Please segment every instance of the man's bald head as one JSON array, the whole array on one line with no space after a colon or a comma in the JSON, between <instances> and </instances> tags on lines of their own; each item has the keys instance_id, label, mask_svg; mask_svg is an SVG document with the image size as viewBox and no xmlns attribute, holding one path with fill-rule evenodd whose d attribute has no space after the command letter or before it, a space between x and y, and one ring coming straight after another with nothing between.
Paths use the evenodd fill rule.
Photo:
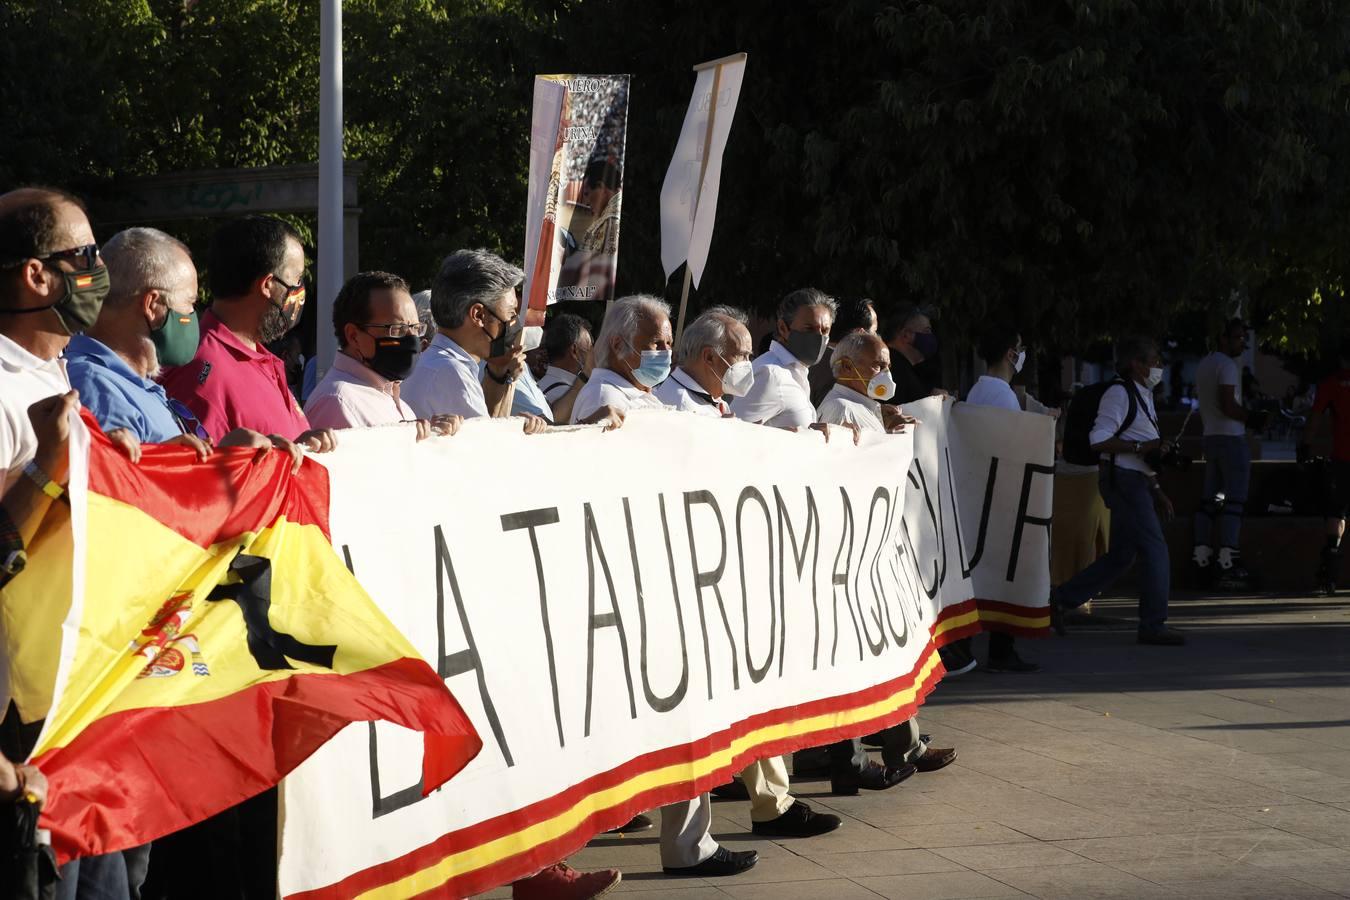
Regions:
<instances>
[{"instance_id":1,"label":"man's bald head","mask_svg":"<svg viewBox=\"0 0 1350 900\"><path fill-rule=\"evenodd\" d=\"M85 206L76 196L56 189L39 187L24 187L0 195L0 266L11 267L31 258L42 258L60 250L92 242Z\"/></svg>"}]
</instances>

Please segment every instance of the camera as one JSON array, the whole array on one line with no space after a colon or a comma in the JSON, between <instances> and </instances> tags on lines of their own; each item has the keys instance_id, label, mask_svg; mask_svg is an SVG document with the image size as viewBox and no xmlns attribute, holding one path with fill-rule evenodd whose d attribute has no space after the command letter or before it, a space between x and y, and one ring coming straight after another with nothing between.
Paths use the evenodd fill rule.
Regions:
<instances>
[{"instance_id":1,"label":"camera","mask_svg":"<svg viewBox=\"0 0 1350 900\"><path fill-rule=\"evenodd\" d=\"M1183 453L1175 443L1165 443L1160 447L1145 454L1144 459L1149 466L1156 471L1170 469L1180 472L1188 471L1193 461L1191 457Z\"/></svg>"}]
</instances>

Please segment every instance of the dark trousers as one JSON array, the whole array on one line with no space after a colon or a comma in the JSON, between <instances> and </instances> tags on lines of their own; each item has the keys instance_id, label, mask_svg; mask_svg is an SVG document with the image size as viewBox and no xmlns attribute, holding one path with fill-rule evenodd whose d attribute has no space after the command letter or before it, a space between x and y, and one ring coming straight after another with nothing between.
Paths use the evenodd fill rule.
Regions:
<instances>
[{"instance_id":1,"label":"dark trousers","mask_svg":"<svg viewBox=\"0 0 1350 900\"><path fill-rule=\"evenodd\" d=\"M1108 552L1058 588L1057 601L1063 608L1075 608L1097 596L1120 577L1138 560L1140 567L1139 628L1143 631L1157 631L1165 626L1170 589L1170 568L1168 548L1154 503L1148 476L1133 470L1107 467L1101 474L1099 484L1102 498L1112 513Z\"/></svg>"}]
</instances>

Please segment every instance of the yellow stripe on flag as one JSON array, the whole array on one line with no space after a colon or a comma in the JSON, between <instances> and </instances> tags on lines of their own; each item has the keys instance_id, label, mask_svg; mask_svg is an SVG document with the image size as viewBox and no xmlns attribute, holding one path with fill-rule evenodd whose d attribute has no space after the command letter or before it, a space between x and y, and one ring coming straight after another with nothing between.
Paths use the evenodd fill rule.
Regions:
<instances>
[{"instance_id":1,"label":"yellow stripe on flag","mask_svg":"<svg viewBox=\"0 0 1350 900\"><path fill-rule=\"evenodd\" d=\"M932 652L916 676L914 684L867 706L795 720L761 728L734 739L726 748L689 762L646 772L622 783L587 796L566 812L490 842L447 856L427 868L359 895L362 900L398 900L433 890L450 880L520 854L570 833L596 812L625 803L642 793L669 785L687 783L730 766L737 755L755 747L803 735L826 731L876 719L915 701L920 687L930 678L939 661L939 656Z\"/></svg>"}]
</instances>

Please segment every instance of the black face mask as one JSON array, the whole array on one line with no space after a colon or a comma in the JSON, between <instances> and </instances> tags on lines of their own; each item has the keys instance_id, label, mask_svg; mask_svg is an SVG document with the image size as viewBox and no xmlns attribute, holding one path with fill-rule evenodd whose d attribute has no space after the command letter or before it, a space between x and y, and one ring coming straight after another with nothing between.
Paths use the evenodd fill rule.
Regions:
<instances>
[{"instance_id":1,"label":"black face mask","mask_svg":"<svg viewBox=\"0 0 1350 900\"><path fill-rule=\"evenodd\" d=\"M789 331L785 347L796 359L808 366L813 366L822 359L827 348L828 335L813 331L806 332L800 331Z\"/></svg>"},{"instance_id":2,"label":"black face mask","mask_svg":"<svg viewBox=\"0 0 1350 900\"><path fill-rule=\"evenodd\" d=\"M421 338L416 335L406 335L400 338L374 337L376 352L369 358L364 360L366 365L378 374L390 381L402 381L410 375L415 365L420 348Z\"/></svg>"},{"instance_id":3,"label":"black face mask","mask_svg":"<svg viewBox=\"0 0 1350 900\"><path fill-rule=\"evenodd\" d=\"M494 359L507 355L523 327L519 322L514 326L509 324L485 306L484 310L499 322L501 329L496 337L492 337L487 358Z\"/></svg>"}]
</instances>

